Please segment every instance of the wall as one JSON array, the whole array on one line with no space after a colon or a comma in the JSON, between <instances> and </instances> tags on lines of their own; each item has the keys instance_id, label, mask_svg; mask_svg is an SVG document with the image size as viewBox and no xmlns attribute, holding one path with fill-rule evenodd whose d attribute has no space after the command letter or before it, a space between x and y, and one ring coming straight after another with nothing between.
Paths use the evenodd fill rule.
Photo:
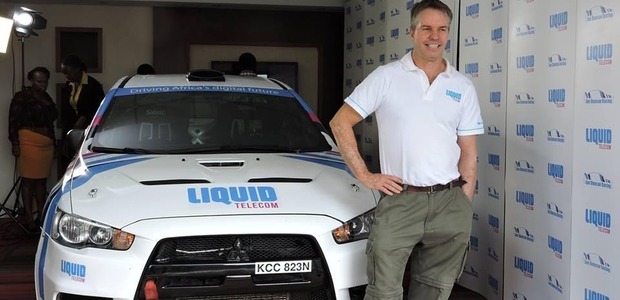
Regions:
<instances>
[{"instance_id":1,"label":"wall","mask_svg":"<svg viewBox=\"0 0 620 300\"><path fill-rule=\"evenodd\" d=\"M135 73L137 66L144 62L148 63L152 62L152 9L143 7L88 6L76 5L50 5L21 3L17 4L0 3L0 15L5 17L12 18L12 12L16 7L23 6L39 11L47 20L47 28L38 31L39 36L33 36L24 40L25 58L25 72L37 66L45 66L51 71L51 75L48 93L56 100L56 84L66 82L63 74L56 72L55 49L55 27L102 27L103 49L103 72L90 74L102 83L106 91L122 76ZM13 184L14 174L14 159L11 155L8 139L8 113L10 101L14 92L21 88L21 44L16 38L12 37L7 54L0 54L0 100L0 123L1 138L0 143L0 191L1 201L8 194ZM9 201L9 206L12 207L13 197ZM49 184L53 184L55 180L50 180Z\"/></svg>"}]
</instances>

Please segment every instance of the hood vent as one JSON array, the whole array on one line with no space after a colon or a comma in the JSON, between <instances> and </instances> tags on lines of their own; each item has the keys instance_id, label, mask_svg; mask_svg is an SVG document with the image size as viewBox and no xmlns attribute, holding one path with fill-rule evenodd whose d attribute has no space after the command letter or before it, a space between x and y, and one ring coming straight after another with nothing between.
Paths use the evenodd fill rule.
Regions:
<instances>
[{"instance_id":1,"label":"hood vent","mask_svg":"<svg viewBox=\"0 0 620 300\"><path fill-rule=\"evenodd\" d=\"M203 162L199 163L203 166L208 167L241 167L245 164L244 163L243 161L227 161L229 162L223 161L225 162Z\"/></svg>"},{"instance_id":2,"label":"hood vent","mask_svg":"<svg viewBox=\"0 0 620 300\"><path fill-rule=\"evenodd\" d=\"M201 184L210 183L210 181L203 179L168 179L166 180L159 180L141 181L140 183L144 185L169 185L188 184Z\"/></svg>"},{"instance_id":3,"label":"hood vent","mask_svg":"<svg viewBox=\"0 0 620 300\"><path fill-rule=\"evenodd\" d=\"M253 178L249 180L248 181L248 182L255 183L305 183L312 182L313 180L309 178L295 178L275 177L269 177L265 178Z\"/></svg>"}]
</instances>

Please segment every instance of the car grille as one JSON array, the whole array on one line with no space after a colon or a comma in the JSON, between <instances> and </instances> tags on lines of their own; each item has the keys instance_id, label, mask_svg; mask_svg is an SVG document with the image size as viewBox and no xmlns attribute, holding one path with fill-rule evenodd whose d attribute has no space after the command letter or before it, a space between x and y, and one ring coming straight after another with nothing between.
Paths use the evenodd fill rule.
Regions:
<instances>
[{"instance_id":1,"label":"car grille","mask_svg":"<svg viewBox=\"0 0 620 300\"><path fill-rule=\"evenodd\" d=\"M300 235L225 235L221 236L186 237L162 240L157 246L145 268L137 293L137 299L144 299L144 287L148 281L155 282L160 299L194 300L255 299L318 300L335 299L328 267L316 242L313 237ZM255 274L255 262L294 261L296 260L311 260L313 271L306 273L266 274Z\"/></svg>"}]
</instances>

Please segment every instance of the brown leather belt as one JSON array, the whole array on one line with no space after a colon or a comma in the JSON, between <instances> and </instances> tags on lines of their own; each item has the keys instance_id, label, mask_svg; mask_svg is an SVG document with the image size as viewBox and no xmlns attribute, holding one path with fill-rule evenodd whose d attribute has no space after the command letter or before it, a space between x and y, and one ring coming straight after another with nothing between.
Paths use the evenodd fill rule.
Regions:
<instances>
[{"instance_id":1,"label":"brown leather belt","mask_svg":"<svg viewBox=\"0 0 620 300\"><path fill-rule=\"evenodd\" d=\"M446 184L438 184L431 186L422 186L424 187L417 186L405 185L404 184L403 189L410 192L422 192L431 193L438 192L444 190L462 186L466 183L468 183L464 180L460 179L456 179Z\"/></svg>"}]
</instances>

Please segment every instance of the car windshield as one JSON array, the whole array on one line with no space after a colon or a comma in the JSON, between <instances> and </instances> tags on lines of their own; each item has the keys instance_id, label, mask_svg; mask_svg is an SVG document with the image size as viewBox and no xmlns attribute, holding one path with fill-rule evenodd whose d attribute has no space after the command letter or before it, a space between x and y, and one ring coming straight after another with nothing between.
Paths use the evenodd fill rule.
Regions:
<instances>
[{"instance_id":1,"label":"car windshield","mask_svg":"<svg viewBox=\"0 0 620 300\"><path fill-rule=\"evenodd\" d=\"M166 154L216 153L306 152L311 151L326 151L332 149L320 131L321 125L314 122L296 99L278 96L246 93L208 92L185 92L142 94L115 97L106 110L99 125L95 129L91 150L95 152L121 153Z\"/></svg>"}]
</instances>

